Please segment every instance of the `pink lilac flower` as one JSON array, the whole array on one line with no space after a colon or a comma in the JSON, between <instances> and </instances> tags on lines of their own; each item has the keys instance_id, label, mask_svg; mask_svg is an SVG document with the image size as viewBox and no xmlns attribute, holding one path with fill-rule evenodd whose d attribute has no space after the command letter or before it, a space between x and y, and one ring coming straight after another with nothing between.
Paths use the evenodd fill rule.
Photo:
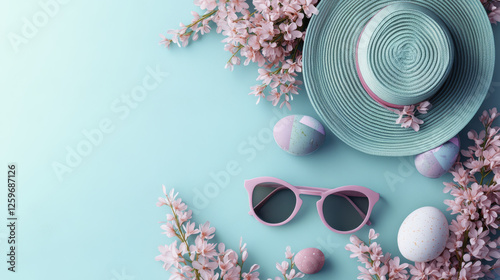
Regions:
<instances>
[{"instance_id":1,"label":"pink lilac flower","mask_svg":"<svg viewBox=\"0 0 500 280\"><path fill-rule=\"evenodd\" d=\"M218 263L209 261L209 259L204 257L199 257L198 261L193 261L192 266L193 264L193 268L197 270L204 276L206 277L203 278L207 278L206 276L209 276L213 274L211 272L217 268L217 264Z\"/></svg>"},{"instance_id":2,"label":"pink lilac flower","mask_svg":"<svg viewBox=\"0 0 500 280\"><path fill-rule=\"evenodd\" d=\"M217 1L215 0L194 0L195 5L199 6L201 9L206 10L210 10L208 11L214 10L217 6Z\"/></svg>"},{"instance_id":3,"label":"pink lilac flower","mask_svg":"<svg viewBox=\"0 0 500 280\"><path fill-rule=\"evenodd\" d=\"M276 89L272 89L270 95L268 95L266 99L269 101L272 101L272 105L275 106L279 103L281 97L281 93Z\"/></svg>"},{"instance_id":4,"label":"pink lilac flower","mask_svg":"<svg viewBox=\"0 0 500 280\"><path fill-rule=\"evenodd\" d=\"M185 260L181 257L182 251L177 248L177 241L175 241L175 242L169 245L159 246L159 250L161 254L154 259L162 261L164 262L164 268L165 270L169 270L172 266L176 268L179 268L181 263L185 263Z\"/></svg>"},{"instance_id":5,"label":"pink lilac flower","mask_svg":"<svg viewBox=\"0 0 500 280\"><path fill-rule=\"evenodd\" d=\"M279 263L276 264L276 266L277 270L281 272L281 274L285 275L287 270L288 270L289 266L289 263L285 261L284 260L281 264Z\"/></svg>"},{"instance_id":6,"label":"pink lilac flower","mask_svg":"<svg viewBox=\"0 0 500 280\"><path fill-rule=\"evenodd\" d=\"M301 61L301 57L297 57L296 61L292 61L291 59L287 59L284 64L283 67L284 70L288 70L289 73L301 72L302 70Z\"/></svg>"},{"instance_id":7,"label":"pink lilac flower","mask_svg":"<svg viewBox=\"0 0 500 280\"><path fill-rule=\"evenodd\" d=\"M190 210L188 211L184 211L179 213L178 216L180 224L182 225L187 221L191 219L192 215L192 211Z\"/></svg>"},{"instance_id":8,"label":"pink lilac flower","mask_svg":"<svg viewBox=\"0 0 500 280\"><path fill-rule=\"evenodd\" d=\"M500 7L500 2L497 0L480 0L483 5L487 11L490 22L495 24L498 22L500 22L500 12L498 8Z\"/></svg>"},{"instance_id":9,"label":"pink lilac flower","mask_svg":"<svg viewBox=\"0 0 500 280\"><path fill-rule=\"evenodd\" d=\"M225 272L234 267L233 263L228 259L226 258L219 258L218 261L218 265L221 271L221 276L224 276Z\"/></svg>"},{"instance_id":10,"label":"pink lilac flower","mask_svg":"<svg viewBox=\"0 0 500 280\"><path fill-rule=\"evenodd\" d=\"M256 85L251 88L253 91L248 95L254 95L258 97L256 104L258 104L260 102L260 98L266 98L264 93L263 91L265 90L266 86L264 85Z\"/></svg>"},{"instance_id":11,"label":"pink lilac flower","mask_svg":"<svg viewBox=\"0 0 500 280\"><path fill-rule=\"evenodd\" d=\"M242 276L243 279L246 280L258 280L259 272L256 271L260 268L259 267L257 264L254 264L247 273L243 273Z\"/></svg>"},{"instance_id":12,"label":"pink lilac flower","mask_svg":"<svg viewBox=\"0 0 500 280\"><path fill-rule=\"evenodd\" d=\"M190 247L190 251L197 254L210 259L218 254L217 253L215 249L216 245L216 244L212 243L209 243L200 235L199 234L195 240L195 245L191 245Z\"/></svg>"},{"instance_id":13,"label":"pink lilac flower","mask_svg":"<svg viewBox=\"0 0 500 280\"><path fill-rule=\"evenodd\" d=\"M166 198L160 197L159 200L156 205L159 207L165 205L167 205L167 201Z\"/></svg>"},{"instance_id":14,"label":"pink lilac flower","mask_svg":"<svg viewBox=\"0 0 500 280\"><path fill-rule=\"evenodd\" d=\"M426 114L432 105L431 104L429 101L424 101L420 103L417 106L417 111L422 114Z\"/></svg>"},{"instance_id":15,"label":"pink lilac flower","mask_svg":"<svg viewBox=\"0 0 500 280\"><path fill-rule=\"evenodd\" d=\"M295 39L303 37L302 36L302 32L297 30L297 26L298 27L296 23L293 22L289 24L280 24L280 29L284 34L284 36L283 36L286 41L291 41Z\"/></svg>"},{"instance_id":16,"label":"pink lilac flower","mask_svg":"<svg viewBox=\"0 0 500 280\"><path fill-rule=\"evenodd\" d=\"M419 112L420 114L424 114L428 113L429 108L430 109L431 105L429 101L423 101L416 105L404 106L402 110L392 109L388 109L394 112L399 115L396 121L396 124L401 124L401 127L405 128L409 128L411 127L414 131L418 132L420 128L420 125L424 123L424 121L416 117L416 112Z\"/></svg>"},{"instance_id":17,"label":"pink lilac flower","mask_svg":"<svg viewBox=\"0 0 500 280\"><path fill-rule=\"evenodd\" d=\"M291 247L289 246L286 247L285 257L290 260L292 260L294 255L295 254L291 252Z\"/></svg>"},{"instance_id":18,"label":"pink lilac flower","mask_svg":"<svg viewBox=\"0 0 500 280\"><path fill-rule=\"evenodd\" d=\"M358 279L369 280L373 280L373 274L367 269L361 266L358 266L360 273L357 278Z\"/></svg>"},{"instance_id":19,"label":"pink lilac flower","mask_svg":"<svg viewBox=\"0 0 500 280\"><path fill-rule=\"evenodd\" d=\"M285 275L287 279L302 278L304 277L304 274L300 272L296 272L296 270L295 269L291 269L289 273Z\"/></svg>"},{"instance_id":20,"label":"pink lilac flower","mask_svg":"<svg viewBox=\"0 0 500 280\"><path fill-rule=\"evenodd\" d=\"M233 9L237 12L241 12L248 9L249 7L249 6L246 2L246 0L234 0L230 1L231 6L235 8Z\"/></svg>"},{"instance_id":21,"label":"pink lilac flower","mask_svg":"<svg viewBox=\"0 0 500 280\"><path fill-rule=\"evenodd\" d=\"M370 229L369 232L369 240L373 241L374 240L378 238L379 236L379 235L377 232L376 234L374 229Z\"/></svg>"},{"instance_id":22,"label":"pink lilac flower","mask_svg":"<svg viewBox=\"0 0 500 280\"><path fill-rule=\"evenodd\" d=\"M212 239L214 235L213 235L215 232L215 228L211 227L209 222L207 222L204 224L199 226L200 236L203 239Z\"/></svg>"},{"instance_id":23,"label":"pink lilac flower","mask_svg":"<svg viewBox=\"0 0 500 280\"><path fill-rule=\"evenodd\" d=\"M285 100L281 103L280 108L282 108L284 104L285 106L286 104L286 107L290 110L291 110L291 106L289 100L290 100L290 96L289 95L285 95Z\"/></svg>"},{"instance_id":24,"label":"pink lilac flower","mask_svg":"<svg viewBox=\"0 0 500 280\"><path fill-rule=\"evenodd\" d=\"M185 211L187 208L186 204L184 204L180 198L178 199L174 199L176 200L171 199L171 207L176 211Z\"/></svg>"},{"instance_id":25,"label":"pink lilac flower","mask_svg":"<svg viewBox=\"0 0 500 280\"><path fill-rule=\"evenodd\" d=\"M406 263L400 264L400 260L399 257L395 257L394 259L390 259L389 262L389 279L407 279L408 277L407 275L408 273L406 269L409 265Z\"/></svg>"},{"instance_id":26,"label":"pink lilac flower","mask_svg":"<svg viewBox=\"0 0 500 280\"><path fill-rule=\"evenodd\" d=\"M164 224L166 225L159 226L166 231L162 233L167 235L167 237L175 237L176 235L177 234L173 224L169 223Z\"/></svg>"}]
</instances>

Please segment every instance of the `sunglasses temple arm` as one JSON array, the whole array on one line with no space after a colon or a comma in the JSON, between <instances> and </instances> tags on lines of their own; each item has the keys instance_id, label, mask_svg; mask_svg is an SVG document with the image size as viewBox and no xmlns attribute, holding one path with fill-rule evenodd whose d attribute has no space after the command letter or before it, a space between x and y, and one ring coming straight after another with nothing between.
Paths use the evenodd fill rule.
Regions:
<instances>
[{"instance_id":1,"label":"sunglasses temple arm","mask_svg":"<svg viewBox=\"0 0 500 280\"><path fill-rule=\"evenodd\" d=\"M340 196L344 198L351 203L351 204L356 210L359 213L363 220L366 218L366 214L364 214L362 210L347 196L342 194L337 193L333 194L336 195ZM371 222L368 220L366 224L369 225L371 225Z\"/></svg>"},{"instance_id":2,"label":"sunglasses temple arm","mask_svg":"<svg viewBox=\"0 0 500 280\"><path fill-rule=\"evenodd\" d=\"M258 210L260 208L277 192L283 189L289 189L287 188L283 186L284 187L280 187L276 188L272 191L263 199L255 206L253 207L254 211Z\"/></svg>"}]
</instances>

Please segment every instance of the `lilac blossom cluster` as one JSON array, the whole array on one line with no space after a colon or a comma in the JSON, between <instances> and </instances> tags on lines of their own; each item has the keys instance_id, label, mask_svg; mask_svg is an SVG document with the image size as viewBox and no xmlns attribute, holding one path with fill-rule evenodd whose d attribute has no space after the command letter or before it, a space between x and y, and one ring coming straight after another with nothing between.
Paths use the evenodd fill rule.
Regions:
<instances>
[{"instance_id":1,"label":"lilac blossom cluster","mask_svg":"<svg viewBox=\"0 0 500 280\"><path fill-rule=\"evenodd\" d=\"M162 186L165 197L160 197L157 206L168 206L173 214L167 214L167 221L160 226L168 238L175 237L179 239L168 245L159 246L160 254L154 259L163 262L163 268L171 273L171 280L191 279L196 280L259 280L259 265L253 264L247 272L243 272L244 264L248 257L246 245L241 240L238 252L231 249L226 249L224 243L208 243L215 237L215 228L210 226L209 222L197 226L192 220L192 211L187 209L187 205L183 203L181 198L177 198L178 193L174 193L173 189L167 194L166 187ZM286 247L285 257L289 260L275 265L284 278L276 277L275 280L301 278L305 275L296 271L292 253L290 247Z\"/></svg>"},{"instance_id":2,"label":"lilac blossom cluster","mask_svg":"<svg viewBox=\"0 0 500 280\"><path fill-rule=\"evenodd\" d=\"M500 22L500 1L498 0L480 0L487 12L491 23L495 23Z\"/></svg>"},{"instance_id":3,"label":"lilac blossom cluster","mask_svg":"<svg viewBox=\"0 0 500 280\"><path fill-rule=\"evenodd\" d=\"M274 106L286 106L291 109L290 102L298 92L301 81L296 78L302 70L302 54L301 49L305 35L307 19L318 12L315 6L319 0L252 0L253 12L246 0L195 0L195 4L205 11L203 15L192 12L194 17L191 23L187 25L181 24L180 29L166 31L172 38L167 38L162 35L162 43L167 47L173 43L184 47L188 45L190 39L194 41L201 35L211 32L210 22L214 22L216 26L216 32L224 34L225 50L229 51L231 55L225 67L232 70L234 65L240 65L243 59L243 64L247 65L251 62L257 63L259 67L257 80L262 83L252 87L250 94L257 97L257 104L261 98L271 101Z\"/></svg>"},{"instance_id":4,"label":"lilac blossom cluster","mask_svg":"<svg viewBox=\"0 0 500 280\"><path fill-rule=\"evenodd\" d=\"M373 241L377 239L379 235L372 229L369 230L369 243L366 244L356 236L352 235L350 239L351 244L346 245L345 249L351 252L350 258L357 258L364 266L359 266L360 274L357 278L360 279L371 280L375 279L379 280L394 279L408 279L408 273L407 269L409 265L405 263L400 263L399 257L394 257L392 260L390 253L383 254L382 248L378 243Z\"/></svg>"},{"instance_id":5,"label":"lilac blossom cluster","mask_svg":"<svg viewBox=\"0 0 500 280\"><path fill-rule=\"evenodd\" d=\"M420 128L420 125L424 123L424 121L416 117L417 112L421 114L427 114L431 107L431 103L428 101L424 101L414 105L406 106L401 110L393 109L389 109L400 116L396 119L396 124L401 124L401 127L406 128L411 127L414 131L418 132Z\"/></svg>"},{"instance_id":6,"label":"lilac blossom cluster","mask_svg":"<svg viewBox=\"0 0 500 280\"><path fill-rule=\"evenodd\" d=\"M467 137L475 143L461 152L465 161L456 163L450 172L454 177L452 182L445 182L444 192L452 195L454 199L443 202L449 206L447 210L457 217L450 224L450 235L443 253L436 259L426 263L401 264L398 257L391 259L389 252L384 255L380 245L373 241L379 236L371 228L368 245L355 236L351 236L351 243L346 246L347 250L352 252L351 257L356 258L365 265L358 268L362 272L357 279L428 279L432 280L451 279L465 280L492 277L494 270L500 268L500 238L496 237L499 220L500 207L500 127L493 127L493 121L499 116L496 107L488 111L484 111L480 119L485 129L479 133L470 130Z\"/></svg>"}]
</instances>

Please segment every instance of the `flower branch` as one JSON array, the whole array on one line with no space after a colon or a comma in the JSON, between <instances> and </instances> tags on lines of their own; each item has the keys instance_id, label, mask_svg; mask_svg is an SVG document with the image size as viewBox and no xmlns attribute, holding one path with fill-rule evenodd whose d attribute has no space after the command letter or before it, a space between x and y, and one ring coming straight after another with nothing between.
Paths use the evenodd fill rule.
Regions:
<instances>
[{"instance_id":1,"label":"flower branch","mask_svg":"<svg viewBox=\"0 0 500 280\"><path fill-rule=\"evenodd\" d=\"M271 102L275 106L291 108L290 103L298 92L301 81L296 78L302 70L302 59L301 48L306 31L307 21L312 15L318 12L316 8L318 0L252 0L254 10L250 12L250 7L245 0L195 0L195 4L205 11L204 15L193 12L193 21L187 25L182 24L180 29L167 31L171 38L162 35L162 43L167 47L173 43L183 47L187 46L190 40L195 41L202 35L211 32L210 22L214 22L217 27L216 31L224 35L225 50L229 51L231 55L224 67L232 69L244 59L243 65L247 65L252 61L260 66L258 80L263 82L251 88L250 95L257 97L257 104L262 98Z\"/></svg>"},{"instance_id":2,"label":"flower branch","mask_svg":"<svg viewBox=\"0 0 500 280\"><path fill-rule=\"evenodd\" d=\"M176 197L179 195L172 190L167 194L166 188L163 185L163 191L166 197L160 197L156 206L168 206L172 214L167 214L167 221L161 227L166 235L170 238L174 237L178 239L169 245L164 245L159 247L160 254L154 259L163 262L163 268L171 273L170 279L225 280L259 280L259 265L253 264L247 272L244 272L244 268L248 255L246 244L240 238L239 255L236 251L226 248L224 243L209 243L215 236L215 228L211 227L209 222L197 226L192 220L192 211L187 209L187 205L179 198ZM288 246L286 249L285 256L289 261L291 265L283 265L277 264L276 266L286 280L304 277L302 273L296 272L294 268L293 254ZM280 277L276 277L275 280L281 279Z\"/></svg>"}]
</instances>

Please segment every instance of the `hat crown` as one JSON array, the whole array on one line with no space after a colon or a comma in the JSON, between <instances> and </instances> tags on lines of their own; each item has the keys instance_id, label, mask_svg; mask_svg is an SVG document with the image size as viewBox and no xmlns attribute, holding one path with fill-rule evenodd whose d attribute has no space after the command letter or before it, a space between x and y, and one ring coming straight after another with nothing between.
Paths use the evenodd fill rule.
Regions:
<instances>
[{"instance_id":1,"label":"hat crown","mask_svg":"<svg viewBox=\"0 0 500 280\"><path fill-rule=\"evenodd\" d=\"M445 82L453 64L454 54L453 41L445 23L432 11L419 5L406 2L399 2L385 7L373 16L362 30L359 38L356 52L358 74L366 91L376 100L384 105L395 107L415 104L433 96Z\"/></svg>"}]
</instances>

